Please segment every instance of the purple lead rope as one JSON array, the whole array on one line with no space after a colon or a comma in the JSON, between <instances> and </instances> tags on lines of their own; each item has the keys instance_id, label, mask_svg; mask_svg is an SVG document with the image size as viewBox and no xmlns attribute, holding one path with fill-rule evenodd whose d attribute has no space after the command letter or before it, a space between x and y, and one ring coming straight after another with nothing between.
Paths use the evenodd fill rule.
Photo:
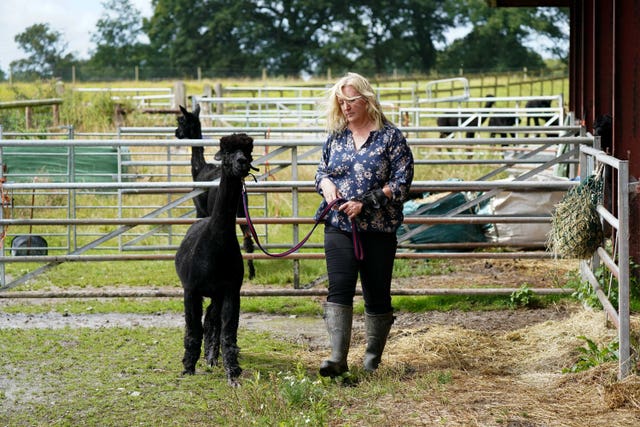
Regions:
<instances>
[{"instance_id":1,"label":"purple lead rope","mask_svg":"<svg viewBox=\"0 0 640 427\"><path fill-rule=\"evenodd\" d=\"M310 232L298 243L295 246L284 252L275 254L271 253L264 249L260 242L257 234L250 217L248 207L248 199L246 191L243 189L242 193L243 207L247 225L256 244L261 251L267 255L273 257L284 257L299 250L307 241L320 223L333 207L344 202L344 199L335 199L325 207L319 216ZM352 237L354 248L354 252L356 259L360 261L363 260L364 256L362 245L355 221L351 219L352 229Z\"/></svg>"}]
</instances>

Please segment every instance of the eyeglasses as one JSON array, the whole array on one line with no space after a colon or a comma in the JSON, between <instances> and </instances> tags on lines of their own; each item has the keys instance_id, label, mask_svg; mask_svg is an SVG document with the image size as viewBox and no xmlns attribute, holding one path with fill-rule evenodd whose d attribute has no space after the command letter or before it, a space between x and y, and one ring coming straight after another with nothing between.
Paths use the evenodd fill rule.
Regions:
<instances>
[{"instance_id":1,"label":"eyeglasses","mask_svg":"<svg viewBox=\"0 0 640 427\"><path fill-rule=\"evenodd\" d=\"M344 98L338 99L338 102L341 107L343 107L346 105L350 106L355 105L353 104L364 97L360 96L362 95L354 97L353 98L345 99Z\"/></svg>"}]
</instances>

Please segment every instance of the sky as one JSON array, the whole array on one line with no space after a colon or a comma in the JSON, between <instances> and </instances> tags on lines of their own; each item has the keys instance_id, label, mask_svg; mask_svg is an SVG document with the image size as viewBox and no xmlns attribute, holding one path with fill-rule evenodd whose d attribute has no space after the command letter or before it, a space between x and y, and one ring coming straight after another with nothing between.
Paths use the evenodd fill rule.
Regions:
<instances>
[{"instance_id":1,"label":"sky","mask_svg":"<svg viewBox=\"0 0 640 427\"><path fill-rule=\"evenodd\" d=\"M82 59L89 59L89 50L95 48L94 44L90 41L91 34L95 32L95 26L104 11L102 4L104 0L0 0L0 67L7 75L10 62L27 57L26 53L20 49L14 39L16 35L21 33L34 24L49 24L49 28L62 34L61 39L68 44L66 52L71 53ZM131 4L145 17L151 17L151 0L131 0Z\"/></svg>"}]
</instances>

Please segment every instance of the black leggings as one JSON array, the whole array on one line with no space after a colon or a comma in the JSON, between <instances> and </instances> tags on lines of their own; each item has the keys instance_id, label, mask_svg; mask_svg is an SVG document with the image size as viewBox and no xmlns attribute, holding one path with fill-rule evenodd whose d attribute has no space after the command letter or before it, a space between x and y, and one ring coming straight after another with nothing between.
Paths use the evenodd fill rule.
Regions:
<instances>
[{"instance_id":1,"label":"black leggings","mask_svg":"<svg viewBox=\"0 0 640 427\"><path fill-rule=\"evenodd\" d=\"M396 233L360 232L359 236L363 248L364 258L361 262L355 258L352 234L327 225L325 227L324 242L326 261L329 283L327 301L344 305L352 306L359 272L366 312L372 314L383 314L392 311L390 289L394 262L397 245Z\"/></svg>"}]
</instances>

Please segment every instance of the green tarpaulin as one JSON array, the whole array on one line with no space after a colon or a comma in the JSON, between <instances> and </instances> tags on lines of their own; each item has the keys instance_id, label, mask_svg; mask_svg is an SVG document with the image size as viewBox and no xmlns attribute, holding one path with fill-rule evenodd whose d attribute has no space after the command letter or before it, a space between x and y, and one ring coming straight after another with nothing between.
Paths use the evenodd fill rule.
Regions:
<instances>
[{"instance_id":1,"label":"green tarpaulin","mask_svg":"<svg viewBox=\"0 0 640 427\"><path fill-rule=\"evenodd\" d=\"M3 147L2 152L2 162L5 167L4 174L9 182L33 182L36 177L42 182L108 182L117 181L118 167L118 160L117 147L32 147ZM129 156L126 152L122 160L127 160Z\"/></svg>"},{"instance_id":2,"label":"green tarpaulin","mask_svg":"<svg viewBox=\"0 0 640 427\"><path fill-rule=\"evenodd\" d=\"M414 244L443 243L484 242L486 238L483 225L475 224L435 224L407 239ZM462 193L453 193L442 197L435 195L428 197L428 192L424 196L433 199L428 201L415 200L411 200L405 203L403 211L405 215L415 215L418 211L420 216L441 216L458 207L467 202L467 198ZM399 237L420 226L416 224L405 224L399 228L397 235ZM474 214L475 210L470 208L461 214ZM417 252L423 252L422 249Z\"/></svg>"}]
</instances>

